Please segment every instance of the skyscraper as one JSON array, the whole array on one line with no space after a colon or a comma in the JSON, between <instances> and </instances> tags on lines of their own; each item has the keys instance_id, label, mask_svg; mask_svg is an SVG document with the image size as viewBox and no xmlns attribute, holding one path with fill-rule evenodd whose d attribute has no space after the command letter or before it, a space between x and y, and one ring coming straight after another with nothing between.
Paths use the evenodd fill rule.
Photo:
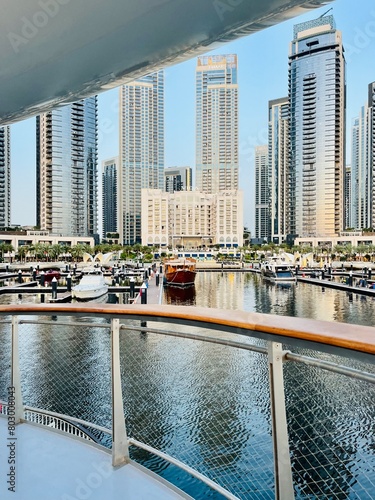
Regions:
<instances>
[{"instance_id":1,"label":"skyscraper","mask_svg":"<svg viewBox=\"0 0 375 500\"><path fill-rule=\"evenodd\" d=\"M192 191L192 171L191 167L171 167L164 170L165 187L165 191L172 193L176 191Z\"/></svg>"},{"instance_id":2,"label":"skyscraper","mask_svg":"<svg viewBox=\"0 0 375 500\"><path fill-rule=\"evenodd\" d=\"M238 95L237 72L237 55L213 55L199 57L196 69L196 188L202 192L210 194L226 190L238 190Z\"/></svg>"},{"instance_id":3,"label":"skyscraper","mask_svg":"<svg viewBox=\"0 0 375 500\"><path fill-rule=\"evenodd\" d=\"M351 227L351 199L352 195L351 190L351 166L347 164L346 168L345 183L345 228L347 228Z\"/></svg>"},{"instance_id":4,"label":"skyscraper","mask_svg":"<svg viewBox=\"0 0 375 500\"><path fill-rule=\"evenodd\" d=\"M288 217L289 211L288 207L289 203L289 187L288 183L289 177L289 103L288 98L282 98L269 101L268 126L269 135L268 150L269 180L269 213L270 223L269 236L271 241L278 244L284 242L289 231Z\"/></svg>"},{"instance_id":5,"label":"skyscraper","mask_svg":"<svg viewBox=\"0 0 375 500\"><path fill-rule=\"evenodd\" d=\"M119 158L117 157L103 161L102 166L102 203L103 201L102 210L103 236L106 237L107 233L117 233L118 230L117 225L117 177Z\"/></svg>"},{"instance_id":6,"label":"skyscraper","mask_svg":"<svg viewBox=\"0 0 375 500\"><path fill-rule=\"evenodd\" d=\"M354 120L352 128L352 148L351 171L351 210L350 227L356 229L368 228L371 224L371 214L370 191L371 171L369 167L368 154L368 110L367 106L362 106L358 117Z\"/></svg>"},{"instance_id":7,"label":"skyscraper","mask_svg":"<svg viewBox=\"0 0 375 500\"><path fill-rule=\"evenodd\" d=\"M370 174L370 206L371 220L370 227L375 228L375 159L375 82L373 82L368 85L368 100L367 104L368 110L368 159Z\"/></svg>"},{"instance_id":8,"label":"skyscraper","mask_svg":"<svg viewBox=\"0 0 375 500\"><path fill-rule=\"evenodd\" d=\"M97 182L97 100L95 96L66 106L60 107L37 117L36 126L37 138L36 142L37 178L37 225L43 230L64 236L92 236L97 234L98 217Z\"/></svg>"},{"instance_id":9,"label":"skyscraper","mask_svg":"<svg viewBox=\"0 0 375 500\"><path fill-rule=\"evenodd\" d=\"M255 151L255 235L256 239L269 240L269 202L270 198L269 187L268 149L268 145L263 145L259 146L256 146Z\"/></svg>"},{"instance_id":10,"label":"skyscraper","mask_svg":"<svg viewBox=\"0 0 375 500\"><path fill-rule=\"evenodd\" d=\"M9 125L4 127L0 127L0 227L5 227L10 226L11 220L11 192L10 177L11 173L10 168L10 129Z\"/></svg>"},{"instance_id":11,"label":"skyscraper","mask_svg":"<svg viewBox=\"0 0 375 500\"><path fill-rule=\"evenodd\" d=\"M350 226L356 229L375 228L375 205L374 201L375 191L375 82L368 84L368 96L367 103L361 107L360 112L358 117L354 119L352 130L352 154L351 177L351 211Z\"/></svg>"},{"instance_id":12,"label":"skyscraper","mask_svg":"<svg viewBox=\"0 0 375 500\"><path fill-rule=\"evenodd\" d=\"M141 188L161 189L163 185L164 159L164 71L158 71L133 82L120 88L120 162L118 174L118 230L121 242L126 245L141 243Z\"/></svg>"},{"instance_id":13,"label":"skyscraper","mask_svg":"<svg viewBox=\"0 0 375 500\"><path fill-rule=\"evenodd\" d=\"M293 40L290 45L289 60L290 141L290 233L304 237L311 236L331 236L340 232L344 225L345 140L345 64L341 34L335 27L333 16L325 16L311 21L295 25Z\"/></svg>"}]
</instances>

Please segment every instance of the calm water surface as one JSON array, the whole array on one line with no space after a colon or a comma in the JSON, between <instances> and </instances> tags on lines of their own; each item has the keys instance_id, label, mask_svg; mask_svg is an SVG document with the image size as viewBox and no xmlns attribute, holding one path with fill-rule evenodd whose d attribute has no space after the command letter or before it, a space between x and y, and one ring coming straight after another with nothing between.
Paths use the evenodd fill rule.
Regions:
<instances>
[{"instance_id":1,"label":"calm water surface","mask_svg":"<svg viewBox=\"0 0 375 500\"><path fill-rule=\"evenodd\" d=\"M245 311L307 318L364 325L375 326L375 301L372 297L368 297L355 294L349 294L332 289L304 283L290 284L274 284L262 279L260 275L249 273L226 273L198 272L196 280L195 292L188 292L188 297L180 296L172 289L165 291L165 303L192 304L205 307L227 309L239 309Z\"/></svg>"},{"instance_id":2,"label":"calm water surface","mask_svg":"<svg viewBox=\"0 0 375 500\"><path fill-rule=\"evenodd\" d=\"M129 435L158 448L190 464L213 479L221 478L222 484L243 499L274 498L272 447L268 384L268 364L263 355L217 345L134 331L121 333L121 349L124 405ZM375 395L374 387L342 376L295 364L286 364L285 369L285 385L294 483L296 498L373 498L375 479L374 403ZM110 426L110 408L109 331L98 327L62 327L51 321L44 326L20 325L20 353L22 369L23 397L25 404L36 406L71 415L106 426ZM288 286L273 285L250 273L202 273L197 274L196 287L185 291L165 291L164 302L302 317L367 325L375 325L375 303L372 299L301 283ZM222 498L180 471L143 451L132 450L132 456L199 499ZM4 398L3 388L7 386L9 350L9 327L0 324L0 398ZM0 296L0 303L38 301L37 297ZM363 368L353 360L353 366ZM329 359L333 356L319 355Z\"/></svg>"}]
</instances>

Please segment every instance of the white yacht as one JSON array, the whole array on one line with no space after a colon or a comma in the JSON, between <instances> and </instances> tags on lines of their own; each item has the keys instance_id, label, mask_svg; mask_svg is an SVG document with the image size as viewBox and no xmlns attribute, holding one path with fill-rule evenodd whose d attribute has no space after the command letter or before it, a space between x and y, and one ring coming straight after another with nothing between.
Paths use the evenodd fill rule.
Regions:
<instances>
[{"instance_id":1,"label":"white yacht","mask_svg":"<svg viewBox=\"0 0 375 500\"><path fill-rule=\"evenodd\" d=\"M261 273L264 278L268 279L273 282L296 282L296 276L291 266L287 262L277 259L270 258L272 259L262 262L261 267Z\"/></svg>"},{"instance_id":2,"label":"white yacht","mask_svg":"<svg viewBox=\"0 0 375 500\"><path fill-rule=\"evenodd\" d=\"M92 300L103 296L108 293L108 286L106 282L102 272L99 270L86 270L81 279L80 283L72 288L72 298L75 298L76 300L85 301Z\"/></svg>"}]
</instances>

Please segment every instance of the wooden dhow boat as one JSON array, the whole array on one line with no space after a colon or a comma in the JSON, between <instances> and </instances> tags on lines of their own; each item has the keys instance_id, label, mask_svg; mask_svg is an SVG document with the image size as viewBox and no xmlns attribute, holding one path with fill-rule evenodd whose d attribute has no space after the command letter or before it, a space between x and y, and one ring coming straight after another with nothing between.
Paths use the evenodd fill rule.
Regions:
<instances>
[{"instance_id":1,"label":"wooden dhow boat","mask_svg":"<svg viewBox=\"0 0 375 500\"><path fill-rule=\"evenodd\" d=\"M164 281L166 285L183 287L184 286L190 286L194 285L195 278L196 274L196 260L192 258L172 258L164 261Z\"/></svg>"}]
</instances>

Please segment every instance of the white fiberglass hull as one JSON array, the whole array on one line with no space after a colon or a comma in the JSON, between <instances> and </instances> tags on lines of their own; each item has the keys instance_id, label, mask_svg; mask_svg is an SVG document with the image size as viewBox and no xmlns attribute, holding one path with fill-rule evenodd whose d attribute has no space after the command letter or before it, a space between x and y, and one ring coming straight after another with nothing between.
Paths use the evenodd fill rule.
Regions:
<instances>
[{"instance_id":1,"label":"white fiberglass hull","mask_svg":"<svg viewBox=\"0 0 375 500\"><path fill-rule=\"evenodd\" d=\"M106 285L101 287L89 289L72 289L72 297L76 299L77 300L83 301L90 300L100 297L108 293L108 286Z\"/></svg>"}]
</instances>

